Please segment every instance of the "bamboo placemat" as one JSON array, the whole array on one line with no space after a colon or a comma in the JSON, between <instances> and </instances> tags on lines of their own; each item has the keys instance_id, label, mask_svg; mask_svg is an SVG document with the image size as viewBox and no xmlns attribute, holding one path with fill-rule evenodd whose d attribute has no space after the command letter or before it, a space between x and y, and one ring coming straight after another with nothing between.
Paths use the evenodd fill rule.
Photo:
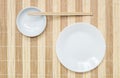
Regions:
<instances>
[{"instance_id":1,"label":"bamboo placemat","mask_svg":"<svg viewBox=\"0 0 120 78\"><path fill-rule=\"evenodd\" d=\"M120 0L0 0L0 52L0 78L119 78L120 76ZM60 32L66 26L76 22L86 22L90 23L94 25L101 31L104 36L106 40L107 47L106 54L102 63L95 69L89 72L85 73L78 73L72 72L63 67L58 60L56 55L55 48L56 40ZM24 36L17 30L16 25L16 17L19 11L24 8L30 6L35 6L39 8L43 11L50 12L93 12L93 16L88 16L70 17L48 16L47 19L47 27L45 31L39 36L34 38L29 38L25 36Z\"/></svg>"}]
</instances>

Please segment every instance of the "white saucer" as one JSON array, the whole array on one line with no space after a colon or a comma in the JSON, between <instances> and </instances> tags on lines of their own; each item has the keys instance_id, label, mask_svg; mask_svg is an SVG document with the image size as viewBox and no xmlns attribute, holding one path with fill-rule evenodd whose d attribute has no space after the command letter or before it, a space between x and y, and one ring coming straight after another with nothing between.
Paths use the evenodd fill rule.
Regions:
<instances>
[{"instance_id":1,"label":"white saucer","mask_svg":"<svg viewBox=\"0 0 120 78\"><path fill-rule=\"evenodd\" d=\"M63 65L70 70L76 72L86 72L91 70L95 68L100 64L103 59L105 54L106 46L105 41L100 31L94 26L90 24L86 23L77 23L66 27L60 34L56 44L56 51L58 58Z\"/></svg>"},{"instance_id":2,"label":"white saucer","mask_svg":"<svg viewBox=\"0 0 120 78\"><path fill-rule=\"evenodd\" d=\"M36 36L42 33L44 30L46 26L46 16L31 16L27 14L30 12L39 12L40 10L38 8L34 7L30 7L23 9L18 15L16 21L18 30L23 34L27 36L32 37Z\"/></svg>"}]
</instances>

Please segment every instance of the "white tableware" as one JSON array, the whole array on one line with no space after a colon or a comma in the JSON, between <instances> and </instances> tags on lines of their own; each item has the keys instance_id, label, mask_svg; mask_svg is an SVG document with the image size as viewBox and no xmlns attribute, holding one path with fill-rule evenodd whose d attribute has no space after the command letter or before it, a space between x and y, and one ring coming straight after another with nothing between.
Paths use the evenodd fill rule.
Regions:
<instances>
[{"instance_id":1,"label":"white tableware","mask_svg":"<svg viewBox=\"0 0 120 78\"><path fill-rule=\"evenodd\" d=\"M46 26L46 16L43 15L39 16L32 16L27 14L30 12L40 12L40 10L38 8L34 7L30 7L23 9L18 15L16 21L18 30L23 34L27 36L32 37L37 36L43 32Z\"/></svg>"},{"instance_id":2,"label":"white tableware","mask_svg":"<svg viewBox=\"0 0 120 78\"><path fill-rule=\"evenodd\" d=\"M58 58L63 65L70 70L76 72L86 72L91 70L95 68L100 64L103 59L105 54L106 46L105 41L100 31L94 26L90 24L86 23L76 23L66 27L60 34L56 44L56 51Z\"/></svg>"}]
</instances>

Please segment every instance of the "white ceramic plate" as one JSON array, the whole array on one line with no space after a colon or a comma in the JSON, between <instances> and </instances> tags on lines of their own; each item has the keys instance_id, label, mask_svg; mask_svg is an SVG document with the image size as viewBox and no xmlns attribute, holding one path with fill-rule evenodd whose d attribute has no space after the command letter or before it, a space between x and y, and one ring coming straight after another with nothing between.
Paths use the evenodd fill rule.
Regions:
<instances>
[{"instance_id":1,"label":"white ceramic plate","mask_svg":"<svg viewBox=\"0 0 120 78\"><path fill-rule=\"evenodd\" d=\"M27 14L30 12L39 12L40 10L38 8L34 7L30 7L23 9L18 15L16 21L18 30L23 34L27 36L32 37L36 36L42 33L44 30L46 26L46 16L32 16Z\"/></svg>"},{"instance_id":2,"label":"white ceramic plate","mask_svg":"<svg viewBox=\"0 0 120 78\"><path fill-rule=\"evenodd\" d=\"M100 31L94 26L90 24L86 23L78 23L71 25L65 28L60 34L56 44L56 51L58 58L63 65L70 70L76 72L86 72L91 70L97 67L101 62L105 54L105 52L106 46L105 41Z\"/></svg>"}]
</instances>

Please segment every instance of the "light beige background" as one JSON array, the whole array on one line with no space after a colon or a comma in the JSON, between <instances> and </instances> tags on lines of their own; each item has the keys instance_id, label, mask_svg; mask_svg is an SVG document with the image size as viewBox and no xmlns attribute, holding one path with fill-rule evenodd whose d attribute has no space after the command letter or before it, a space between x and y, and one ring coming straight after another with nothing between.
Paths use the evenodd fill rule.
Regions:
<instances>
[{"instance_id":1,"label":"light beige background","mask_svg":"<svg viewBox=\"0 0 120 78\"><path fill-rule=\"evenodd\" d=\"M0 0L0 78L119 78L120 76L120 0ZM105 38L107 46L106 54L104 59L100 66L95 69L92 71L85 73L78 73L72 72L63 67L58 60L56 56L55 49L56 40L60 32L65 27L76 22L86 22L90 23L94 25L101 31ZM50 12L75 12L73 11L80 12L93 12L93 16L89 16L67 17L58 17L60 16L55 17L49 16L51 17L47 17L47 27L45 31L39 36L34 38L29 38L25 36L24 36L17 30L15 22L16 18L17 15L20 10L29 6L35 6L39 8L43 11Z\"/></svg>"}]
</instances>

